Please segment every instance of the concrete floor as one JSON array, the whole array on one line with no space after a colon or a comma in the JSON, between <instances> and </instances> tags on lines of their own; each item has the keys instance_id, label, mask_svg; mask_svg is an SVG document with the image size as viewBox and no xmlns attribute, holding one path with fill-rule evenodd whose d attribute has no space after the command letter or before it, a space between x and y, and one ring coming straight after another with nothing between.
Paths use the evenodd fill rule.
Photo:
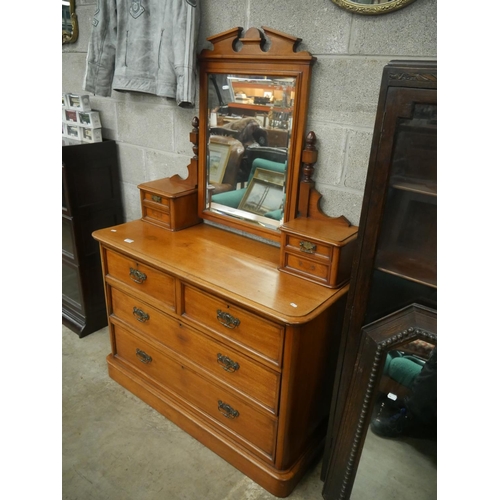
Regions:
<instances>
[{"instance_id":1,"label":"concrete floor","mask_svg":"<svg viewBox=\"0 0 500 500\"><path fill-rule=\"evenodd\" d=\"M63 325L62 330L62 500L272 500L276 498L108 377L105 357L111 352L107 327L81 339ZM350 500L430 500L436 498L436 443L420 444L406 440L383 440L369 431ZM322 500L323 483L320 479L321 461L303 479L288 498L292 500Z\"/></svg>"}]
</instances>

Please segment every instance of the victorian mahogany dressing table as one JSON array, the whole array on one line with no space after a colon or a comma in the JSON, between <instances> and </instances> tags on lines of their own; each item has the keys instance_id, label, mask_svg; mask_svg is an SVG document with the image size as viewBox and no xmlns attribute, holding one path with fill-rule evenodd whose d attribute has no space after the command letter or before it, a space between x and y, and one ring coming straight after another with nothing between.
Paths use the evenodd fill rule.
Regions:
<instances>
[{"instance_id":1,"label":"victorian mahogany dressing table","mask_svg":"<svg viewBox=\"0 0 500 500\"><path fill-rule=\"evenodd\" d=\"M209 38L215 47L200 54L200 121L194 119L191 140L195 154L191 161L187 179L177 176L141 184L142 219L94 232L100 244L112 350L107 359L110 376L277 497L288 496L306 470L322 453L349 277L350 255L357 231L344 217L330 218L319 210L319 196L311 179L316 156L314 133L309 134L304 149L304 133L311 66L315 59L308 53L294 51L300 39L266 28L248 30L244 38L240 27ZM288 129L289 146L282 191L285 200L280 221L273 219L279 207L267 216L219 205L214 209L209 196L210 166L217 148L210 148L208 92L208 74L236 74L243 80L247 75L270 82L278 96L283 85L294 87L293 121ZM264 53L263 44L270 41L270 48ZM234 48L236 42L243 46L237 53Z\"/></svg>"}]
</instances>

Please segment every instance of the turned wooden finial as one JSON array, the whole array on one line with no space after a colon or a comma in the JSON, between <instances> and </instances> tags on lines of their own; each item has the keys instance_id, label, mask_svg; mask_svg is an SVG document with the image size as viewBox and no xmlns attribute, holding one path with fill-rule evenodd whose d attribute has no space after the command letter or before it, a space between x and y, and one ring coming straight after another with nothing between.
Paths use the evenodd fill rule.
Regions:
<instances>
[{"instance_id":1,"label":"turned wooden finial","mask_svg":"<svg viewBox=\"0 0 500 500\"><path fill-rule=\"evenodd\" d=\"M193 127L193 128L190 134L190 141L193 145L194 158L197 159L198 157L198 148L199 126L199 121L198 117L195 116L192 121L191 123Z\"/></svg>"},{"instance_id":2,"label":"turned wooden finial","mask_svg":"<svg viewBox=\"0 0 500 500\"><path fill-rule=\"evenodd\" d=\"M304 164L303 169L303 176L304 174L303 182L312 183L312 177L314 173L314 164L316 163L318 154L317 150L315 146L316 140L316 136L314 132L310 131L306 138L306 145L302 155L302 159Z\"/></svg>"}]
</instances>

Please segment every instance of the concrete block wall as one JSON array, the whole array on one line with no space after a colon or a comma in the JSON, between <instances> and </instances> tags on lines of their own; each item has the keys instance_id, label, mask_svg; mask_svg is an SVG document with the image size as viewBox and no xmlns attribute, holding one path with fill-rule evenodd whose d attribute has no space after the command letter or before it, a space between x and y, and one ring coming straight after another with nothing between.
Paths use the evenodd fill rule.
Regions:
<instances>
[{"instance_id":1,"label":"concrete block wall","mask_svg":"<svg viewBox=\"0 0 500 500\"><path fill-rule=\"evenodd\" d=\"M330 0L199 0L201 7L201 24L197 51L211 47L207 37L237 26L245 28L267 26L303 39L298 50L307 50L317 57L313 70L307 129L316 132L319 155L315 173L316 187L322 194L321 207L330 216L344 215L355 225L359 222L382 70L389 61L397 59L437 60L437 0L417 0L401 10L381 16L367 16L355 15L341 9ZM104 137L118 141L122 191L126 220L140 218L139 183L176 174L185 176L192 152L189 136L192 118L200 113L197 105L194 109L179 108L173 100L150 95L114 92L111 97L91 96L92 108L100 111ZM62 92L82 92L86 54L96 0L76 0L76 8L80 30L79 40L74 44L62 45Z\"/></svg>"}]
</instances>

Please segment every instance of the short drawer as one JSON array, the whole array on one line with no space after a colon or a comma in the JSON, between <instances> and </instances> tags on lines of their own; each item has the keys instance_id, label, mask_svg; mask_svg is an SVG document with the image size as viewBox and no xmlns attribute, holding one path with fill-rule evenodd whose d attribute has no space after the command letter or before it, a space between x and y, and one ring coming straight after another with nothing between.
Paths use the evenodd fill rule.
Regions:
<instances>
[{"instance_id":1,"label":"short drawer","mask_svg":"<svg viewBox=\"0 0 500 500\"><path fill-rule=\"evenodd\" d=\"M170 213L150 206L143 203L143 219L151 222L155 222L164 227L170 228L171 224L171 217Z\"/></svg>"},{"instance_id":2,"label":"short drawer","mask_svg":"<svg viewBox=\"0 0 500 500\"><path fill-rule=\"evenodd\" d=\"M200 410L215 425L223 432L227 433L248 447L256 447L267 457L272 460L274 452L277 421L275 417L260 411L231 392L218 385L212 383L199 374L186 367L181 362L175 361L162 352L120 326L113 325L116 349L116 356L133 366L142 373Z\"/></svg>"},{"instance_id":3,"label":"short drawer","mask_svg":"<svg viewBox=\"0 0 500 500\"><path fill-rule=\"evenodd\" d=\"M154 338L186 359L200 366L214 376L243 394L260 403L273 413L277 412L277 402L279 390L280 374L255 362L250 358L195 331L149 305L116 289L111 288L112 317L118 318L142 333Z\"/></svg>"},{"instance_id":4,"label":"short drawer","mask_svg":"<svg viewBox=\"0 0 500 500\"><path fill-rule=\"evenodd\" d=\"M175 310L175 282L174 278L166 274L123 255L110 250L106 250L107 272L108 275L160 301L169 309Z\"/></svg>"},{"instance_id":5,"label":"short drawer","mask_svg":"<svg viewBox=\"0 0 500 500\"><path fill-rule=\"evenodd\" d=\"M154 194L151 193L146 191L143 191L143 200L147 202L149 204L156 204L160 206L163 211L165 211L169 212L170 208L170 200L168 197Z\"/></svg>"},{"instance_id":6,"label":"short drawer","mask_svg":"<svg viewBox=\"0 0 500 500\"><path fill-rule=\"evenodd\" d=\"M301 252L306 253L310 255L331 260L332 256L332 248L330 245L326 245L316 241L298 237L294 235L286 234L286 247L290 247L295 250Z\"/></svg>"},{"instance_id":7,"label":"short drawer","mask_svg":"<svg viewBox=\"0 0 500 500\"><path fill-rule=\"evenodd\" d=\"M185 286L183 297L183 316L197 324L203 328L215 333L230 342L235 346L242 348L254 356L257 355L270 361L275 365L279 367L281 363L283 336L284 328L223 300L189 286Z\"/></svg>"},{"instance_id":8,"label":"short drawer","mask_svg":"<svg viewBox=\"0 0 500 500\"><path fill-rule=\"evenodd\" d=\"M328 280L330 267L329 263L325 263L317 260L318 259L311 259L301 255L296 255L285 251L285 269L290 268L319 279L326 282Z\"/></svg>"}]
</instances>

